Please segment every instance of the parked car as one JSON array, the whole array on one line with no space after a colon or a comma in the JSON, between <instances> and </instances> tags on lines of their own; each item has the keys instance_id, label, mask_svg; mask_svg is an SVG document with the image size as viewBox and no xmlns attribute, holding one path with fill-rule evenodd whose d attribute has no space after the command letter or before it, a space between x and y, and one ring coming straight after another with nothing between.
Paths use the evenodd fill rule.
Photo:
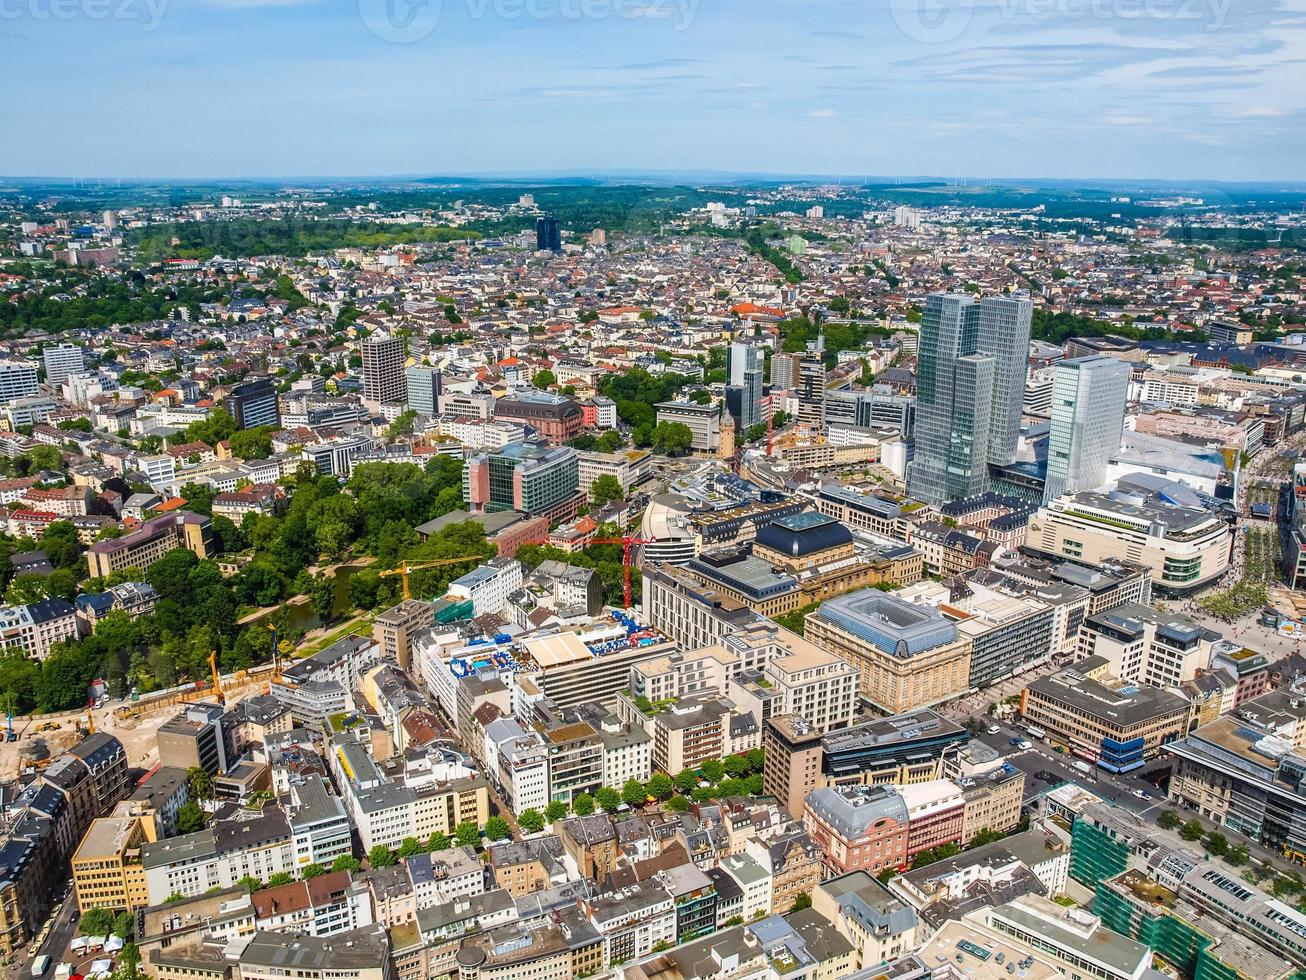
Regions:
<instances>
[{"instance_id":1,"label":"parked car","mask_svg":"<svg viewBox=\"0 0 1306 980\"><path fill-rule=\"evenodd\" d=\"M1000 726L995 724L989 726L986 730L987 734L991 735L995 735L1000 734L1001 730Z\"/></svg>"}]
</instances>

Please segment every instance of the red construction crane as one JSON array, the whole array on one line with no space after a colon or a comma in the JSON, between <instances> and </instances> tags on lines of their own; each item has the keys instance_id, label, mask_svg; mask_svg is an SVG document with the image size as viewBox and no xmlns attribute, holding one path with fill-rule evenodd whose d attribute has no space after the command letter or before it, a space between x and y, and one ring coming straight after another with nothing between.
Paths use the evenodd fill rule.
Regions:
<instances>
[{"instance_id":1,"label":"red construction crane","mask_svg":"<svg viewBox=\"0 0 1306 980\"><path fill-rule=\"evenodd\" d=\"M633 550L635 546L649 543L653 543L654 539L645 539L633 536L626 536L618 538L596 538L589 541L589 545L602 544L620 544L623 549L624 583L624 606L628 612L631 607L631 570L633 563Z\"/></svg>"}]
</instances>

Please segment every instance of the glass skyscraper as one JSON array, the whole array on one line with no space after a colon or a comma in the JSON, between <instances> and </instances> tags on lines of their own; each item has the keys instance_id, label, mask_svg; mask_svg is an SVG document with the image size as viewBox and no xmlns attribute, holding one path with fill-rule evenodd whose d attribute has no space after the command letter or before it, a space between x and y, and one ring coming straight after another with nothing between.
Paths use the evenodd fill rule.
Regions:
<instances>
[{"instance_id":1,"label":"glass skyscraper","mask_svg":"<svg viewBox=\"0 0 1306 980\"><path fill-rule=\"evenodd\" d=\"M977 303L970 294L933 294L927 298L920 330L914 458L908 473L908 492L931 505L978 494L989 487L988 463L1005 464L1013 460L1018 438L1033 306L1027 297L988 297Z\"/></svg>"},{"instance_id":2,"label":"glass skyscraper","mask_svg":"<svg viewBox=\"0 0 1306 980\"><path fill-rule=\"evenodd\" d=\"M751 427L764 421L762 409L763 383L765 368L765 354L763 348L757 345L736 343L731 345L729 352L729 366L728 385L740 387L739 426L741 433L746 433Z\"/></svg>"},{"instance_id":3,"label":"glass skyscraper","mask_svg":"<svg viewBox=\"0 0 1306 980\"><path fill-rule=\"evenodd\" d=\"M1126 362L1100 355L1059 362L1055 366L1052 400L1052 413L1044 499L1049 500L1066 493L1097 488L1104 483L1109 459L1120 447L1131 369Z\"/></svg>"},{"instance_id":4,"label":"glass skyscraper","mask_svg":"<svg viewBox=\"0 0 1306 980\"><path fill-rule=\"evenodd\" d=\"M992 296L983 298L978 305L979 312L977 350L994 359L993 381L987 462L1000 466L1011 463L1015 458L1029 354L1032 317L1032 301L1025 296Z\"/></svg>"}]
</instances>

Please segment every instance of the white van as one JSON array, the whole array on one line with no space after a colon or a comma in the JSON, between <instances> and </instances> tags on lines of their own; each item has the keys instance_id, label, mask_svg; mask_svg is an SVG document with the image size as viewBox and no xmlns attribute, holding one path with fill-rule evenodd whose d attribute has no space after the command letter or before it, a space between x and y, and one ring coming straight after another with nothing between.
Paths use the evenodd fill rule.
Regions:
<instances>
[{"instance_id":1,"label":"white van","mask_svg":"<svg viewBox=\"0 0 1306 980\"><path fill-rule=\"evenodd\" d=\"M31 967L31 977L38 978L43 976L49 968L52 959L47 955L39 955L34 960Z\"/></svg>"}]
</instances>

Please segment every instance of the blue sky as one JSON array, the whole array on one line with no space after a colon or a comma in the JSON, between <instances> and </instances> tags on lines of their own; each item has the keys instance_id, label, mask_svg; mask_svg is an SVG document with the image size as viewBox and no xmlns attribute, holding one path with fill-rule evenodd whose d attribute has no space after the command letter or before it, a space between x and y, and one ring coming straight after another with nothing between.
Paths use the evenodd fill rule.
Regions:
<instances>
[{"instance_id":1,"label":"blue sky","mask_svg":"<svg viewBox=\"0 0 1306 980\"><path fill-rule=\"evenodd\" d=\"M1134 177L1306 180L1306 0L427 0L412 8L406 0L0 0L0 54L6 66L0 174L163 177L710 169L741 172L965 176Z\"/></svg>"}]
</instances>

